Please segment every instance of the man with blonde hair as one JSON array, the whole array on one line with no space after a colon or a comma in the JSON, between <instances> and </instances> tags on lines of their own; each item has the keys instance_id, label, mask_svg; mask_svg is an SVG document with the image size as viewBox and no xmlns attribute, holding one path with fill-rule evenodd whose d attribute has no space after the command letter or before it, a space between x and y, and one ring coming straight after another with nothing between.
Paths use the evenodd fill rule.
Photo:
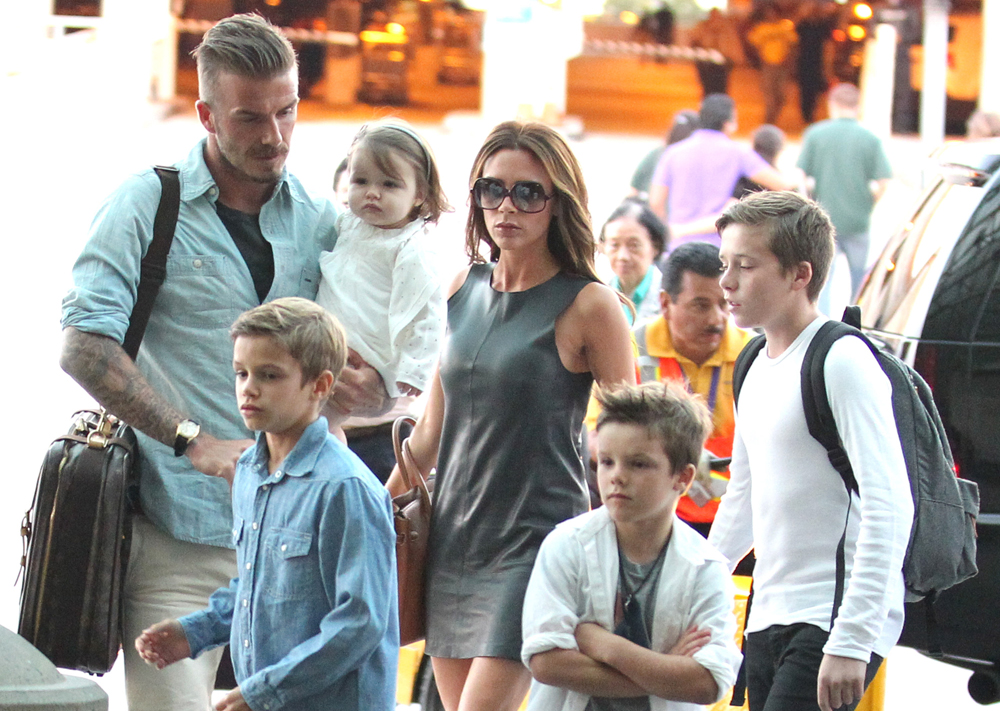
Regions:
<instances>
[{"instance_id":1,"label":"man with blonde hair","mask_svg":"<svg viewBox=\"0 0 1000 711\"><path fill-rule=\"evenodd\" d=\"M292 46L277 29L257 15L236 15L213 26L195 51L201 89L196 111L208 135L176 166L180 182L179 214L163 281L135 363L121 347L135 302L141 260L149 248L162 185L150 167L129 177L102 205L73 272L73 287L64 299L62 367L103 406L136 429L139 442L141 514L136 516L123 598L123 637L134 638L152 623L205 608L209 595L236 575L230 490L236 460L253 443L240 415L233 394L232 350L227 328L241 312L282 296L316 297L319 252L333 247L335 211L328 200L312 198L284 167L299 105L297 65ZM178 663L162 674L142 663L132 645L124 646L126 688L130 711L203 711L208 708L222 649ZM347 368L332 396L341 409L382 408L384 393L375 370Z\"/></svg>"}]
</instances>

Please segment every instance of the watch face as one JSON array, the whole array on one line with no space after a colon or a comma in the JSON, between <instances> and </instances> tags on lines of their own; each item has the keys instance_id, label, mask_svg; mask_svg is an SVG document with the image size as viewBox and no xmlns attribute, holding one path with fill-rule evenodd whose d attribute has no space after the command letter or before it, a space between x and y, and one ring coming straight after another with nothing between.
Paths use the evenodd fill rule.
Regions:
<instances>
[{"instance_id":1,"label":"watch face","mask_svg":"<svg viewBox=\"0 0 1000 711\"><path fill-rule=\"evenodd\" d=\"M178 436L188 440L192 439L198 435L200 431L200 426L196 423L190 420L183 420L178 426L177 432Z\"/></svg>"}]
</instances>

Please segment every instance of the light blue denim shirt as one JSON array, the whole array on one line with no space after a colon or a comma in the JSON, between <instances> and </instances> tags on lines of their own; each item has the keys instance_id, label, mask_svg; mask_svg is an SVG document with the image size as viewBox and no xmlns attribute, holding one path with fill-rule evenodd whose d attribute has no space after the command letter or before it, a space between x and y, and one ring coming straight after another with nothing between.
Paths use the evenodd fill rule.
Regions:
<instances>
[{"instance_id":1,"label":"light blue denim shirt","mask_svg":"<svg viewBox=\"0 0 1000 711\"><path fill-rule=\"evenodd\" d=\"M239 576L211 596L209 609L180 618L194 655L229 641L237 680L248 705L257 710L294 709L298 711L391 711L394 707L399 638L394 530L389 495L376 478L347 447L327 432L327 420L321 417L306 429L297 445L272 475L268 470L268 448L263 433L239 461L233 488L234 523L232 533L236 545Z\"/></svg>"},{"instance_id":2,"label":"light blue denim shirt","mask_svg":"<svg viewBox=\"0 0 1000 711\"><path fill-rule=\"evenodd\" d=\"M175 235L167 261L167 275L154 306L137 362L152 387L216 438L231 439L251 437L242 422L235 400L231 342L227 329L241 312L260 304L244 259L215 211L218 188L203 159L204 140L180 164L181 203ZM122 343L136 296L140 262L152 238L152 226L161 191L159 179L151 168L131 176L100 208L83 251L73 269L73 286L62 302L62 326L107 336ZM144 513L159 527L180 540L231 547L230 524L232 516L227 482L195 472L187 457L174 458L172 449L137 432L140 448L141 496ZM331 249L336 239L334 206L326 199L312 199L287 170L259 214L260 229L273 248L275 276L266 301L286 296L315 297L319 276L319 252Z\"/></svg>"}]
</instances>

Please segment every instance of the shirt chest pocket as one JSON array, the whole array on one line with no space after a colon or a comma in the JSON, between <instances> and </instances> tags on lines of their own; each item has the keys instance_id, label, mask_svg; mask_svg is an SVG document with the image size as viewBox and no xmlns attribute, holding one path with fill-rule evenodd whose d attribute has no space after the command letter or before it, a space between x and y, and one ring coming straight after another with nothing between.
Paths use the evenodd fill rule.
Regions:
<instances>
[{"instance_id":1,"label":"shirt chest pocket","mask_svg":"<svg viewBox=\"0 0 1000 711\"><path fill-rule=\"evenodd\" d=\"M234 294L232 270L228 258L221 256L179 254L168 255L166 279L157 297L157 311L162 310L171 319L185 325L200 328L228 327L238 314Z\"/></svg>"},{"instance_id":2,"label":"shirt chest pocket","mask_svg":"<svg viewBox=\"0 0 1000 711\"><path fill-rule=\"evenodd\" d=\"M267 599L271 601L284 601L310 599L322 593L317 552L312 532L283 528L266 531L263 538L260 558L262 565L258 572L261 587Z\"/></svg>"}]
</instances>

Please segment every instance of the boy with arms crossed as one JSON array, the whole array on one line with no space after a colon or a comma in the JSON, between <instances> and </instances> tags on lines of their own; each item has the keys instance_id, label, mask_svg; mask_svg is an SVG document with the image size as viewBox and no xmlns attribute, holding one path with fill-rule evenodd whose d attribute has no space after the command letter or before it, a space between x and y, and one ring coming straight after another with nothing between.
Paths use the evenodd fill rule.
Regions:
<instances>
[{"instance_id":1,"label":"boy with arms crossed","mask_svg":"<svg viewBox=\"0 0 1000 711\"><path fill-rule=\"evenodd\" d=\"M737 326L762 328L768 341L749 369L739 397L730 484L722 500L709 539L735 565L751 547L755 548L754 596L745 642L748 700L752 711L854 708L883 659L898 639L903 621L902 563L913 516L912 500L892 410L890 383L866 345L855 337L838 339L823 364L829 401L861 494L852 498L821 445L809 435L802 404L800 370L809 343L826 318L819 314L816 303L835 253L831 221L816 203L790 192L755 193L729 208L716 223L722 238L722 286ZM839 610L833 610L836 581L836 551L847 520L845 589Z\"/></svg>"},{"instance_id":2,"label":"boy with arms crossed","mask_svg":"<svg viewBox=\"0 0 1000 711\"><path fill-rule=\"evenodd\" d=\"M740 658L734 641L733 590L723 559L700 535L675 516L678 501L690 485L706 438L712 427L706 405L676 384L649 383L597 394L602 410L597 422L599 490L605 506L560 524L543 542L529 582L524 604L522 657L535 679L529 697L529 711L678 711L717 701L733 685Z\"/></svg>"},{"instance_id":3,"label":"boy with arms crossed","mask_svg":"<svg viewBox=\"0 0 1000 711\"><path fill-rule=\"evenodd\" d=\"M341 442L328 433L327 421L318 415L347 359L344 331L322 307L302 298L282 298L243 313L232 326L237 401L247 428L258 432L256 443L238 461L232 492L239 576L211 596L208 609L151 626L136 639L136 649L146 662L160 668L230 642L238 686L216 707L220 711L330 710L389 711L394 705L398 641L395 541L389 496L379 482Z\"/></svg>"}]
</instances>

